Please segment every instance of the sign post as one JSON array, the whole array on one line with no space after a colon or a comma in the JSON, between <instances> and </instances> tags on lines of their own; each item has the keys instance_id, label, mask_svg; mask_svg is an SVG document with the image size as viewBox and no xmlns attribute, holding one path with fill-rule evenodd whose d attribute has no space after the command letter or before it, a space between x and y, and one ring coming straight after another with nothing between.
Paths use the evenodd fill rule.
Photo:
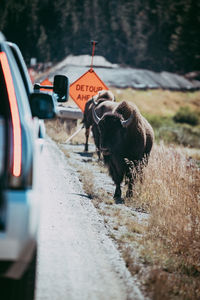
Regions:
<instances>
[{"instance_id":1,"label":"sign post","mask_svg":"<svg viewBox=\"0 0 200 300\"><path fill-rule=\"evenodd\" d=\"M70 85L70 89L69 92L70 96L75 102L84 113L84 111L86 102L100 91L103 90L108 90L108 88L99 77L95 72L93 69L93 60L95 48L96 41L92 41L93 48L92 53L92 57L91 66L89 70L83 74L83 75Z\"/></svg>"}]
</instances>

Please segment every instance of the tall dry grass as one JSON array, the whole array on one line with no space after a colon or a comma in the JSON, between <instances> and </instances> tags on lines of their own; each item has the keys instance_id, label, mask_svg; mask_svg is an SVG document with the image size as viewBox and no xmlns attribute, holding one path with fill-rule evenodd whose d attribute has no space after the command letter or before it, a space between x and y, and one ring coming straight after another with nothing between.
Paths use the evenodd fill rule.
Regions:
<instances>
[{"instance_id":1,"label":"tall dry grass","mask_svg":"<svg viewBox=\"0 0 200 300\"><path fill-rule=\"evenodd\" d=\"M143 248L141 254L145 263L152 266L152 268L156 268L149 278L153 277L154 284L150 281L151 290L154 285L154 297L159 297L158 289L164 289L168 299L175 299L175 293L179 299L200 299L200 172L195 163L188 159L186 157L181 150L177 150L173 146L167 147L160 145L154 147L148 166L144 171L144 178L142 183L138 180L135 189L135 195L132 200L132 204L139 206L150 212L150 216L146 234L142 240ZM162 278L166 279L162 282Z\"/></svg>"},{"instance_id":2,"label":"tall dry grass","mask_svg":"<svg viewBox=\"0 0 200 300\"><path fill-rule=\"evenodd\" d=\"M47 135L51 137L55 142L60 143L65 143L68 138L79 128L82 127L81 121L79 119L76 127L72 127L70 133L68 127L70 127L69 121L67 120L56 118L56 119L48 121L49 120L45 121L45 124ZM70 144L84 144L85 142L85 130L84 127L81 131L70 140ZM89 141L90 143L94 141L93 140L90 133Z\"/></svg>"}]
</instances>

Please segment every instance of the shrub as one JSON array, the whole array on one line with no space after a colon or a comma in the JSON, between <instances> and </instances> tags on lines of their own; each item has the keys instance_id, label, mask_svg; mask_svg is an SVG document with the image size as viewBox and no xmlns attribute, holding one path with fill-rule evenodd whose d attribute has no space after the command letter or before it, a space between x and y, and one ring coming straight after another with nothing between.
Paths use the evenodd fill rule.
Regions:
<instances>
[{"instance_id":1,"label":"shrub","mask_svg":"<svg viewBox=\"0 0 200 300\"><path fill-rule=\"evenodd\" d=\"M197 127L192 127L186 124L183 125L167 127L162 127L156 130L155 131L155 137L157 142L161 141L161 140L166 144L175 144L187 147L196 148L200 148L200 129Z\"/></svg>"},{"instance_id":2,"label":"shrub","mask_svg":"<svg viewBox=\"0 0 200 300\"><path fill-rule=\"evenodd\" d=\"M191 110L188 106L183 106L185 107L181 107L175 115L174 114L173 120L178 123L186 123L193 126L198 125L199 121L199 117L197 113Z\"/></svg>"},{"instance_id":3,"label":"shrub","mask_svg":"<svg viewBox=\"0 0 200 300\"><path fill-rule=\"evenodd\" d=\"M174 122L173 121L171 117L172 116L163 116L147 114L144 114L144 117L147 119L154 129L156 129L164 126L165 127L172 126Z\"/></svg>"}]
</instances>

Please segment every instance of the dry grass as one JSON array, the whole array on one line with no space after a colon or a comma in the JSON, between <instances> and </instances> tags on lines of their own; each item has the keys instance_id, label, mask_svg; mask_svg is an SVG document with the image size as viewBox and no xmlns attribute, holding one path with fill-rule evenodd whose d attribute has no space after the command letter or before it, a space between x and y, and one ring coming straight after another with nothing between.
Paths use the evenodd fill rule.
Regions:
<instances>
[{"instance_id":1,"label":"dry grass","mask_svg":"<svg viewBox=\"0 0 200 300\"><path fill-rule=\"evenodd\" d=\"M47 133L55 142L60 143L65 143L65 142L76 130L82 126L81 121L82 120L78 120L77 125L77 126L72 128L70 133L69 130L67 127L69 127L68 121L57 118L56 119L49 121L45 121L45 124ZM70 144L84 144L85 142L85 130L84 127L76 136L75 135L71 141L70 139ZM93 140L91 136L90 134L89 141L90 143L94 141Z\"/></svg>"},{"instance_id":2,"label":"dry grass","mask_svg":"<svg viewBox=\"0 0 200 300\"><path fill-rule=\"evenodd\" d=\"M163 90L157 89L144 91L136 90L129 88L125 89L111 88L110 89L113 93L118 101L126 100L135 103L143 114L151 114L161 116L170 116L177 112L181 106L187 106L191 108L191 110L200 111L200 91L192 92L186 92ZM66 106L73 106L77 107L77 106L70 96L69 101L61 105Z\"/></svg>"},{"instance_id":3,"label":"dry grass","mask_svg":"<svg viewBox=\"0 0 200 300\"><path fill-rule=\"evenodd\" d=\"M200 172L192 161L186 159L184 155L173 147L167 148L162 145L161 147L155 146L155 147L150 160L148 168L145 169L144 180L142 184L138 182L138 186L136 189L137 200L147 205L151 213L151 219L149 225L154 237L161 239L167 246L173 246L173 252L179 254L184 255L185 261L189 264L194 263L196 266L198 271L200 272L200 214Z\"/></svg>"},{"instance_id":4,"label":"dry grass","mask_svg":"<svg viewBox=\"0 0 200 300\"><path fill-rule=\"evenodd\" d=\"M83 185L83 188L86 193L89 197L89 198L93 198L98 196L97 195L95 191L94 183L93 178L93 174L90 169L86 168L87 169L80 169L78 170L81 176L81 180Z\"/></svg>"},{"instance_id":5,"label":"dry grass","mask_svg":"<svg viewBox=\"0 0 200 300\"><path fill-rule=\"evenodd\" d=\"M118 101L125 100L134 102L138 107L142 113L163 116L175 115L173 114L178 111L181 106L187 106L196 111L196 110L200 111L200 91L194 92L179 92L164 90L166 91L160 90L155 90L141 91L130 89L112 89L112 91L118 100Z\"/></svg>"},{"instance_id":6,"label":"dry grass","mask_svg":"<svg viewBox=\"0 0 200 300\"><path fill-rule=\"evenodd\" d=\"M143 261L157 270L152 274L152 268L149 274L147 286L152 292L154 296L153 299L161 299L163 296L161 291L165 290L166 299L200 299L200 288L196 288L200 283L200 173L195 164L184 156L181 151L177 151L174 147L168 148L162 146L155 146L148 166L144 172L144 179L142 184L138 181L135 187L135 197L132 199L133 205L141 206L146 208L150 212L150 216L147 230L141 243L143 246L141 253Z\"/></svg>"},{"instance_id":7,"label":"dry grass","mask_svg":"<svg viewBox=\"0 0 200 300\"><path fill-rule=\"evenodd\" d=\"M114 89L112 90L116 97L117 101L126 100L133 102L137 105L141 112L147 119L153 127L155 132L155 138L158 143L161 139L167 144L172 143L186 147L195 148L200 148L200 91L192 92L181 92L157 90L139 91L135 90L128 88L130 89ZM178 119L180 123L174 122Z\"/></svg>"},{"instance_id":8,"label":"dry grass","mask_svg":"<svg viewBox=\"0 0 200 300\"><path fill-rule=\"evenodd\" d=\"M92 199L95 206L104 217L106 226L111 226L110 235L118 244L128 268L133 275L137 274L145 286L147 292L151 299L159 300L182 299L180 300L200 299L200 172L191 158L200 159L199 150L179 148L172 146L167 147L161 144L154 147L148 165L144 170L144 178L142 183L138 180L134 188L135 190L134 197L130 199L125 199L126 210L116 206L103 189L96 189L92 170L94 166L79 170L85 191ZM196 110L200 109L200 92L186 93L163 91L149 91L119 90L115 89L113 92L119 100L125 99L136 102L141 111L160 116L172 115L182 106L186 105ZM66 125L56 122L48 123L47 133L55 140L59 142L65 141L68 136L65 129ZM149 213L149 218L143 223L139 222L132 214L133 208L140 211L145 211ZM77 143L84 143L84 129L72 142ZM120 228L127 228L122 234ZM139 253L136 259L135 250ZM102 172L106 171L100 166Z\"/></svg>"},{"instance_id":9,"label":"dry grass","mask_svg":"<svg viewBox=\"0 0 200 300\"><path fill-rule=\"evenodd\" d=\"M55 142L62 143L67 139L68 135L67 136L66 125L66 121L64 122L62 122L58 119L53 119L55 120L45 121L45 125L47 133Z\"/></svg>"},{"instance_id":10,"label":"dry grass","mask_svg":"<svg viewBox=\"0 0 200 300\"><path fill-rule=\"evenodd\" d=\"M76 168L78 170L83 186L84 191L85 191L89 198L91 198L93 203L95 207L99 209L100 203L104 202L105 204L110 205L114 203L113 199L108 199L108 195L106 191L104 189L96 188L94 180L94 174L90 168L91 167L81 168L77 165Z\"/></svg>"}]
</instances>

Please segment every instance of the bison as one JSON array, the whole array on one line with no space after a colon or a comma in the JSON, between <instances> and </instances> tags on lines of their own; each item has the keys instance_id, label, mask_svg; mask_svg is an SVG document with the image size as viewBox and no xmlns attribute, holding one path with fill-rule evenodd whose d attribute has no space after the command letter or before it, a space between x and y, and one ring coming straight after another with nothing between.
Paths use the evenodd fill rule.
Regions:
<instances>
[{"instance_id":1,"label":"bison","mask_svg":"<svg viewBox=\"0 0 200 300\"><path fill-rule=\"evenodd\" d=\"M99 145L104 161L108 168L110 175L116 186L115 190L114 197L116 203L123 203L123 199L121 197L121 184L125 176L128 184L128 188L126 196L130 198L133 194L133 186L135 178L138 172L142 172L142 167L147 164L150 153L153 145L154 137L153 129L146 119L142 116L138 108L134 104L124 101L117 103L116 102L104 101L95 108L94 105L92 111L94 121L98 127L99 133Z\"/></svg>"},{"instance_id":2,"label":"bison","mask_svg":"<svg viewBox=\"0 0 200 300\"><path fill-rule=\"evenodd\" d=\"M85 145L85 152L89 151L88 150L88 141L90 132L90 128L92 127L92 131L94 139L94 140L97 150L98 157L100 158L99 143L99 136L98 132L97 127L93 119L92 110L93 105L97 106L104 101L115 101L115 98L111 91L105 90L100 90L97 95L88 100L85 106L85 108L82 122L85 128L85 136L86 140Z\"/></svg>"}]
</instances>

